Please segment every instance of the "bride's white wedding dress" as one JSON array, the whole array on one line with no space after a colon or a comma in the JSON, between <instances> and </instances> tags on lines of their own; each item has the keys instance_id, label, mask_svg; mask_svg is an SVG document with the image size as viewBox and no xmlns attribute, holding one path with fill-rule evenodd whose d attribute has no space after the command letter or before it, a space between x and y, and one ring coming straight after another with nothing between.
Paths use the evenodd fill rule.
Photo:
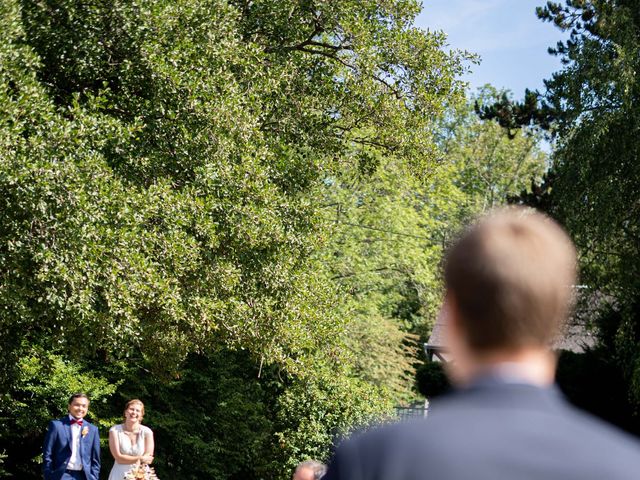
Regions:
<instances>
[{"instance_id":1,"label":"bride's white wedding dress","mask_svg":"<svg viewBox=\"0 0 640 480\"><path fill-rule=\"evenodd\" d=\"M137 436L137 440L135 444L132 443L128 435L124 432L122 423L112 427L109 431L115 431L118 439L120 453L124 455L140 456L144 453L145 445L145 437L152 434L151 430L142 424L140 432ZM134 466L130 464L120 464L115 462L109 476L108 480L123 480L126 473Z\"/></svg>"}]
</instances>

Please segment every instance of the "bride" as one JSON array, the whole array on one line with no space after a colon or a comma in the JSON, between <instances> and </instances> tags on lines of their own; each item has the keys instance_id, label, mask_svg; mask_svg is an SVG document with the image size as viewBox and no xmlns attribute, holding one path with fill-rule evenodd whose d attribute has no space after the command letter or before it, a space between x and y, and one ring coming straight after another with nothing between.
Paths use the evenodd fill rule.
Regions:
<instances>
[{"instance_id":1,"label":"bride","mask_svg":"<svg viewBox=\"0 0 640 480\"><path fill-rule=\"evenodd\" d=\"M115 461L108 480L123 480L127 472L137 464L149 464L153 462L154 444L153 433L151 429L141 424L144 413L144 405L140 400L134 399L127 402L124 412L124 423L112 427L109 432L109 445L110 451Z\"/></svg>"}]
</instances>

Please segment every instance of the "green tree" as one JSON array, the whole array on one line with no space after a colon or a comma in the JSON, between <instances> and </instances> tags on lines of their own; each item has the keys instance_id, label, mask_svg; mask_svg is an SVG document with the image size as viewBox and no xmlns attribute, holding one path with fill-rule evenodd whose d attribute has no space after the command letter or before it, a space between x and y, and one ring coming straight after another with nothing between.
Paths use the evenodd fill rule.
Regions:
<instances>
[{"instance_id":1,"label":"green tree","mask_svg":"<svg viewBox=\"0 0 640 480\"><path fill-rule=\"evenodd\" d=\"M75 333L88 330L106 352L117 355L135 348L163 354L163 366L174 364L189 350L217 340L262 351L273 361L283 361L301 345L275 346L272 339L287 343L287 329L278 329L292 319L286 306L292 292L304 292L305 259L319 240L307 192L341 162L368 158L372 150L403 155L414 165L433 160L426 128L447 95L456 95L459 57L441 52L443 37L410 27L418 7L411 3L395 4L328 2L317 9L303 3L265 2L240 6L221 1L197 2L63 2L57 9L42 1L7 2L2 15L7 28L4 82L3 198L6 206L4 301L8 318L37 319L47 343L74 346ZM37 95L37 105L20 83L23 76Z\"/></svg>"},{"instance_id":2,"label":"green tree","mask_svg":"<svg viewBox=\"0 0 640 480\"><path fill-rule=\"evenodd\" d=\"M571 34L569 41L559 45L555 52L563 58L567 66L548 82L547 100L557 113L557 148L554 157L555 180L553 184L554 213L560 217L572 232L580 248L582 270L586 281L594 288L611 296L618 314L617 335L609 346L629 385L629 393L636 408L640 405L640 318L638 312L640 292L640 168L638 161L640 150L640 110L638 103L640 88L637 72L640 65L640 3L636 1L596 1L592 2L573 2L566 5L551 3L539 11L540 18L554 23Z\"/></svg>"},{"instance_id":3,"label":"green tree","mask_svg":"<svg viewBox=\"0 0 640 480\"><path fill-rule=\"evenodd\" d=\"M545 82L547 89L543 94L529 94L524 103L503 102L482 113L498 118L503 126L534 122L548 129L554 145L552 167L543 184L531 195L524 195L522 200L543 207L566 225L578 245L583 282L609 299L597 322L604 348L625 377L630 401L636 410L640 405L640 318L638 314L640 302L640 165L638 158L640 151L640 84L637 73L640 66L640 3L636 0L583 0L549 3L536 11L542 20L551 22L569 34L569 39L549 51L561 57L564 67Z\"/></svg>"},{"instance_id":4,"label":"green tree","mask_svg":"<svg viewBox=\"0 0 640 480\"><path fill-rule=\"evenodd\" d=\"M492 209L505 203L508 198L525 190L533 183L539 182L548 166L548 155L541 149L542 136L539 130L532 128L522 129L512 132L505 132L497 121L492 119L482 120L474 113L491 105L504 98L511 99L511 93L486 85L464 103L452 106L450 114L444 117L439 145L456 170L455 183L464 195L464 212L467 217Z\"/></svg>"},{"instance_id":5,"label":"green tree","mask_svg":"<svg viewBox=\"0 0 640 480\"><path fill-rule=\"evenodd\" d=\"M412 165L401 158L370 156L378 168L371 174L359 165L325 181L324 198L326 221L331 233L331 241L327 246L323 260L349 300L347 334L350 348L363 378L390 389L397 402L414 399L414 368L419 356L416 350L416 339L426 341L440 304L441 286L439 271L443 252L453 235L474 216L502 203L542 176L547 164L547 156L540 148L541 137L535 130L519 131L511 139L495 121L481 121L474 112L473 105L492 102L503 94L488 86L470 98L448 103L445 116L433 129L440 160L420 179L412 174Z\"/></svg>"},{"instance_id":6,"label":"green tree","mask_svg":"<svg viewBox=\"0 0 640 480\"><path fill-rule=\"evenodd\" d=\"M424 202L429 188L425 179L417 179L409 173L411 167L397 158L382 160L376 173L363 175L358 169L327 180L324 194L326 222L332 238L322 252L322 262L327 265L328 274L344 293L343 314L349 320L346 326L346 343L353 356L360 376L366 380L387 389L397 403L413 400L414 364L417 360L417 336L428 331L436 311L440 289L438 266L442 246L431 237L438 222L434 212L440 201ZM432 189L433 198L437 199L439 193Z\"/></svg>"},{"instance_id":7,"label":"green tree","mask_svg":"<svg viewBox=\"0 0 640 480\"><path fill-rule=\"evenodd\" d=\"M250 470L248 457L223 472L219 455L198 468L219 478L284 475L277 465L288 465L309 452L327 452L330 430L298 436L296 428L311 432L313 411L334 415L325 425L339 430L385 411L388 405L382 392L358 378L344 333L348 324L342 299L317 253L327 242L321 199L326 179L357 166L371 175L377 170L377 159L392 156L402 161L414 177L424 177L436 161L432 124L448 99L461 94L462 84L455 79L463 70L463 55L443 51L444 34L423 32L411 25L420 8L416 1L238 2L219 0L76 1L10 0L0 2L0 203L3 213L0 225L1 444L30 445L21 450L26 466L36 454L37 431L10 430L9 415L31 391L25 375L33 365L44 365L39 392L48 409L38 412L38 422L61 412L58 368L79 374L98 399L108 397L121 379L154 376L150 384L178 392L184 402L196 393L171 383L185 374L185 360L211 352L244 351L257 370L256 378L280 382L273 411L247 399L256 391L230 385L221 398L232 398L230 410L216 410L215 427L224 413L235 419L256 406L256 442L269 433L283 440L265 470ZM97 407L96 418L106 423L118 412ZM188 363L189 374L196 377L207 368ZM36 469L29 467L20 478L37 478ZM292 392L304 393L306 400L297 406ZM273 428L268 418L275 411L281 421ZM120 385L117 396L130 391Z\"/></svg>"}]
</instances>

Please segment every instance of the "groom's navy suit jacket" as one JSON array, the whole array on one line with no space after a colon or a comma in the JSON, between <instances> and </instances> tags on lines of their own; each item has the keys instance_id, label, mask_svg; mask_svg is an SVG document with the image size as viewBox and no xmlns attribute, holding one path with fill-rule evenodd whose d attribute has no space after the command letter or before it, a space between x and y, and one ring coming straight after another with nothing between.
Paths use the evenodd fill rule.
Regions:
<instances>
[{"instance_id":1,"label":"groom's navy suit jacket","mask_svg":"<svg viewBox=\"0 0 640 480\"><path fill-rule=\"evenodd\" d=\"M523 384L511 384L493 380L477 384L471 388L455 392L432 403L428 419L378 428L358 435L340 445L323 480L609 480L640 480L640 445L637 440L598 420L569 406L554 387L545 389Z\"/></svg>"},{"instance_id":2,"label":"groom's navy suit jacket","mask_svg":"<svg viewBox=\"0 0 640 480\"><path fill-rule=\"evenodd\" d=\"M45 439L43 447L43 471L45 480L59 480L64 473L71 456L72 437L70 421L68 415L60 419L51 421ZM98 428L85 420L82 429L88 428L87 435L80 435L79 452L84 474L88 480L98 480L100 469L100 448Z\"/></svg>"}]
</instances>

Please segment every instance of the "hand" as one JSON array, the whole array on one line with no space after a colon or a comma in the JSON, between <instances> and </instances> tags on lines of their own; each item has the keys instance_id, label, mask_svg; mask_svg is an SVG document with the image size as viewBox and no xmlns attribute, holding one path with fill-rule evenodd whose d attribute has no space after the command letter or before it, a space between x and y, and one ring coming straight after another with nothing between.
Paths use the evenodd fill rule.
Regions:
<instances>
[{"instance_id":1,"label":"hand","mask_svg":"<svg viewBox=\"0 0 640 480\"><path fill-rule=\"evenodd\" d=\"M141 463L146 464L150 464L153 462L153 458L155 458L151 455L142 455L140 458Z\"/></svg>"}]
</instances>

